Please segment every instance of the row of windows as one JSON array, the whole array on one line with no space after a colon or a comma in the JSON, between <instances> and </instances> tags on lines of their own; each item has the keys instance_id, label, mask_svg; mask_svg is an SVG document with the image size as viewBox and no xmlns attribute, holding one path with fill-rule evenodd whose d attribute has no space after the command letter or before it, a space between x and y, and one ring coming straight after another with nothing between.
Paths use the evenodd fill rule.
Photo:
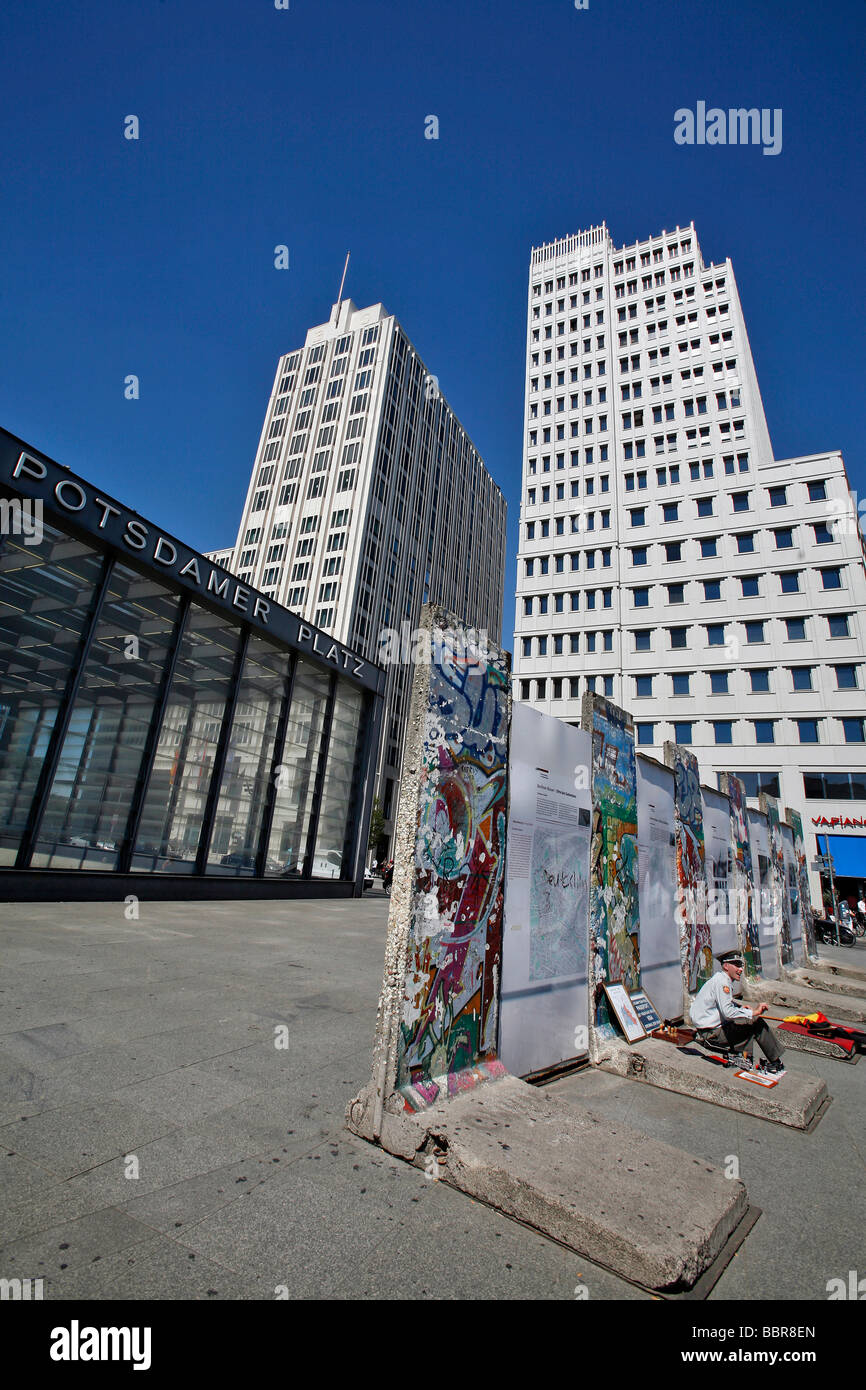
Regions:
<instances>
[{"instance_id":1,"label":"row of windows","mask_svg":"<svg viewBox=\"0 0 866 1390\"><path fill-rule=\"evenodd\" d=\"M824 719L801 718L788 721L773 719L693 721L689 720L664 721L673 730L673 742L687 746L693 744L695 724L703 723L713 731L713 743L720 745L733 745L734 724L751 731L756 745L767 745L786 740L784 734L777 740L777 727L787 722L796 726L799 744L816 744L828 741L821 734L821 726L830 722ZM554 700L578 698L581 692L581 677L563 678L550 678L550 698ZM866 743L865 719L853 717L833 721L840 725L845 743ZM525 701L548 699L548 678L520 681L520 698ZM657 743L656 730L663 726L659 721L635 721L635 735L638 746L653 746ZM613 695L613 676L583 678L585 692ZM807 796L826 796L828 792L807 789ZM813 785L822 784L827 775L818 774L813 777ZM862 782L865 774L852 774Z\"/></svg>"},{"instance_id":2,"label":"row of windows","mask_svg":"<svg viewBox=\"0 0 866 1390\"><path fill-rule=\"evenodd\" d=\"M852 771L836 771L820 773L809 772L803 775L805 796L810 799L823 799L835 801L844 800L866 800L866 771L862 770Z\"/></svg>"},{"instance_id":3,"label":"row of windows","mask_svg":"<svg viewBox=\"0 0 866 1390\"><path fill-rule=\"evenodd\" d=\"M595 477L584 477L584 495L589 496L595 495ZM580 481L577 477L569 481L569 494L571 498L577 498L580 494ZM536 487L532 487L527 490L527 506L533 506L537 504L537 498L539 491ZM560 501L565 500L565 482L555 484L555 500ZM541 504L550 503L550 485L546 484L540 488ZM601 494L608 493L610 481L609 475L601 475L599 481Z\"/></svg>"},{"instance_id":4,"label":"row of windows","mask_svg":"<svg viewBox=\"0 0 866 1390\"><path fill-rule=\"evenodd\" d=\"M656 396L673 393L673 371L649 378L649 394ZM693 383L699 391L703 385L704 365L695 365L680 369L678 374L682 385L688 387ZM643 384L639 379L620 384L620 395L623 402L643 400ZM740 387L737 381L732 381L728 391L716 391L717 401L720 408L728 408L728 404L739 404ZM718 377L737 375L737 358L733 357L711 363L713 374ZM545 373L544 378L534 377L530 378L530 394L534 395L540 390L553 390L553 373ZM584 392L584 407L594 403L607 403L607 387L597 387L594 398L592 389ZM564 389L566 372L562 369L556 372L556 389ZM580 379L578 367L571 367L569 371L569 381L573 387ZM698 398L698 414L707 414L706 397ZM579 394L571 396L571 408L576 409L579 402ZM691 400L689 414L695 414L695 401ZM557 397L559 410L564 408L564 396L561 405ZM537 367L537 357L533 356L533 365Z\"/></svg>"},{"instance_id":5,"label":"row of windows","mask_svg":"<svg viewBox=\"0 0 866 1390\"><path fill-rule=\"evenodd\" d=\"M714 462L711 458L688 463L690 481L709 480L714 477ZM680 464L655 468L657 486L675 486L680 483ZM628 472L623 475L626 492L647 489L649 475L645 469L635 472ZM775 508L790 505L787 486L773 486L766 489L770 506ZM826 483L822 480L812 480L807 485L809 502L827 502ZM741 473L749 471L749 456L747 452L736 454L736 465ZM736 472L734 455L722 455L725 475L732 475ZM750 506L740 503L731 507L736 511L750 510ZM713 511L704 509L699 515L711 515ZM748 491L744 494L728 494L732 497L748 496ZM632 458L627 445L626 458Z\"/></svg>"},{"instance_id":6,"label":"row of windows","mask_svg":"<svg viewBox=\"0 0 866 1390\"><path fill-rule=\"evenodd\" d=\"M756 745L788 741L783 732L781 739L777 740L776 727L786 721L770 719L752 720L721 720L707 721L713 732L713 743L718 744L732 744L734 723L743 728L750 725ZM819 725L826 725L830 721L810 718L802 718L787 721L797 727L798 741L802 744L815 744L829 740L819 737ZM865 743L864 720L860 718L845 718L834 722L842 726L843 739L847 743ZM693 744L693 731L696 721L670 721L674 732L672 741L682 745ZM657 723L637 721L635 725L636 742L641 746L652 745L656 742Z\"/></svg>"},{"instance_id":7,"label":"row of windows","mask_svg":"<svg viewBox=\"0 0 866 1390\"><path fill-rule=\"evenodd\" d=\"M688 465L690 481L711 480L714 476L714 462L711 458L700 461L690 461ZM656 482L658 486L677 486L680 482L680 464L656 467ZM648 471L640 470L636 473L629 472L624 474L625 491L629 492L647 489ZM636 441L633 454L631 444L624 445L624 460L629 461L634 457L646 457L645 441ZM749 472L749 452L741 452L736 455L736 465L740 473ZM732 475L736 472L734 455L724 455L722 459L725 475Z\"/></svg>"},{"instance_id":8,"label":"row of windows","mask_svg":"<svg viewBox=\"0 0 866 1390\"><path fill-rule=\"evenodd\" d=\"M584 448L584 466L591 466L594 462L594 446ZM609 456L608 445L601 445L598 452L598 461L603 463L608 461ZM571 468L580 467L580 450L572 450L570 454ZM541 460L541 473L551 472L551 456L543 456ZM556 471L565 469L565 452L558 452L556 456ZM536 458L528 458L528 472L529 476L535 476L538 471ZM608 484L602 479L602 491L608 491ZM549 497L543 496L542 501L548 501Z\"/></svg>"},{"instance_id":9,"label":"row of windows","mask_svg":"<svg viewBox=\"0 0 866 1390\"><path fill-rule=\"evenodd\" d=\"M671 282L677 282L682 278L692 278L694 274L694 264L690 262L681 266L675 266L656 271L649 275L641 277L641 286L642 290L663 286L666 282L666 278ZM620 298L637 294L637 279L615 283L614 288L615 297Z\"/></svg>"},{"instance_id":10,"label":"row of windows","mask_svg":"<svg viewBox=\"0 0 866 1390\"><path fill-rule=\"evenodd\" d=\"M714 477L714 462L711 458L688 463L690 481L709 480ZM656 481L659 486L676 485L680 483L680 464L656 468ZM636 473L628 472L623 475L626 492L647 489L648 473L642 469ZM810 500L826 500L826 488L824 483L809 483ZM749 471L749 453L743 452L736 455L736 465L741 473ZM735 473L735 458L733 454L721 456L726 476ZM537 505L538 493L537 485L527 489L527 506ZM551 501L550 484L543 484L540 491L542 505ZM584 466L591 466L594 462L594 450L591 446L584 449ZM555 457L556 472L565 470L565 452L558 452ZM571 468L580 467L580 450L571 450L570 455ZM594 478L586 478L584 484L585 495L592 495L594 491ZM571 479L570 484L570 496L579 496L579 479ZM557 483L555 495L557 501L565 498L565 483ZM527 463L530 476L537 475L537 458L530 458ZM542 456L542 473L551 472L551 456ZM609 492L609 475L601 475L600 492ZM608 456L607 446L601 446L600 461L605 462ZM624 447L626 459L632 458L632 444ZM645 451L645 444L638 441L638 451ZM814 488L815 496L810 496Z\"/></svg>"},{"instance_id":11,"label":"row of windows","mask_svg":"<svg viewBox=\"0 0 866 1390\"><path fill-rule=\"evenodd\" d=\"M707 682L703 681L704 689L699 691L694 684L697 672L674 672L667 675L638 675L633 678L635 698L665 698L655 683L670 679L669 694L673 696L704 695L707 691ZM771 678L773 670L786 670L790 678L790 691L795 692L810 692L815 690L814 677L817 667L805 665L782 668L748 668L742 673L749 678L751 694L775 693ZM735 673L727 669L708 672L710 695L726 695L734 693L730 687L730 676ZM833 667L838 689L846 690L858 687L857 665L838 665Z\"/></svg>"},{"instance_id":12,"label":"row of windows","mask_svg":"<svg viewBox=\"0 0 866 1390\"><path fill-rule=\"evenodd\" d=\"M575 513L570 516L569 532L573 534L591 532L596 529L596 517L599 521L600 529L609 529L611 510L605 509L597 513L595 511ZM533 521L527 522L525 527L526 541L536 540L536 528L538 528L538 539L547 539L550 535L561 536L566 535L566 517L562 516L553 519L553 533L550 529L551 521L544 519L537 523Z\"/></svg>"},{"instance_id":13,"label":"row of windows","mask_svg":"<svg viewBox=\"0 0 866 1390\"><path fill-rule=\"evenodd\" d=\"M688 634L689 624L661 629L653 628L630 630L634 641L632 650L639 653L653 651L653 633L666 631L669 639L668 647L672 650L684 650L689 648ZM706 634L706 647L725 647L729 645L738 646L738 640L735 635L728 636L728 631L736 626L732 623L701 624ZM785 626L787 641L808 641L807 625L811 618L797 617L771 621L781 621ZM767 624L763 621L743 624L747 630L747 641L752 642L765 642L764 630ZM842 671L855 669L841 666L835 669Z\"/></svg>"},{"instance_id":14,"label":"row of windows","mask_svg":"<svg viewBox=\"0 0 866 1390\"><path fill-rule=\"evenodd\" d=\"M694 650L694 643L688 643L689 624L656 629L630 629L634 652L645 653L653 650L653 634L664 631L668 633L668 650ZM806 623L809 619L799 618L749 621L743 623L747 645L759 645L768 642L767 629L770 622L780 621L784 622L787 641L807 641ZM730 655L736 657L739 646L737 635L727 633L737 625L733 623L701 624L706 634L706 647L731 647ZM548 655L548 634L521 637L523 657ZM837 674L838 689L857 688L856 667L846 663L833 666ZM848 615L828 615L829 636L850 636ZM604 607L611 607L611 590L585 591L588 609L595 608L595 595L600 592L604 598ZM563 642L567 634L551 634L554 655L563 654ZM554 613L565 613L565 594L554 596ZM548 613L547 596L536 596L539 617ZM569 611L577 611L579 606L579 590L569 595L571 602ZM571 652L577 651L577 634L571 634ZM525 605L524 614L530 616L530 611ZM605 650L613 649L606 645ZM677 693L690 693L685 690Z\"/></svg>"},{"instance_id":15,"label":"row of windows","mask_svg":"<svg viewBox=\"0 0 866 1390\"><path fill-rule=\"evenodd\" d=\"M699 559L719 558L719 536L700 538L697 542ZM738 554L756 554L756 532L742 532L733 536ZM685 541L670 541L658 543L665 550L665 563L678 563L686 558L683 548ZM632 566L639 568L648 565L649 545L628 547ZM778 530L772 533L776 536L775 550L785 550L794 548L793 533L789 531L783 532Z\"/></svg>"},{"instance_id":16,"label":"row of windows","mask_svg":"<svg viewBox=\"0 0 866 1390\"><path fill-rule=\"evenodd\" d=\"M699 311L703 309L707 321L711 324L717 318L730 312L728 303L698 305L695 301L695 291L693 286L685 290L685 299L693 304L684 306L682 292L674 292L675 309L690 308L688 314L676 312L674 322L677 329L697 323ZM660 333L668 330L668 319L654 320L653 316L666 310L666 294L647 297L643 302L643 307L646 318L645 326L648 340L653 341L657 328ZM638 320L639 305L635 302L626 306L622 305L617 306L617 323ZM648 290L652 288L648 283L644 288Z\"/></svg>"},{"instance_id":17,"label":"row of windows","mask_svg":"<svg viewBox=\"0 0 866 1390\"><path fill-rule=\"evenodd\" d=\"M667 243L668 259L677 259L679 253L688 254L691 250L691 237L678 242ZM627 271L635 269L636 265L635 255L622 261L614 262L614 275L623 274L623 267ZM657 264L663 260L664 247L655 247L652 252L653 262ZM642 267L650 264L650 251L640 253L640 263Z\"/></svg>"},{"instance_id":18,"label":"row of windows","mask_svg":"<svg viewBox=\"0 0 866 1390\"><path fill-rule=\"evenodd\" d=\"M552 655L574 654L580 651L580 633L542 635L535 637L525 637L521 638L523 658L530 658L534 655L541 657ZM600 632L584 632L584 651L588 653L599 651L609 652L613 650L613 629Z\"/></svg>"},{"instance_id":19,"label":"row of windows","mask_svg":"<svg viewBox=\"0 0 866 1390\"><path fill-rule=\"evenodd\" d=\"M597 515L600 519L600 525L603 530L610 526L610 510L603 510L599 513L591 512L573 513L570 517L570 527L566 527L566 516L560 516L553 519L554 531L550 530L551 520L529 521L525 523L525 537L527 541L547 538L552 535L563 536L568 533L581 533L595 530ZM811 523L815 545L834 544L837 540L830 522ZM717 515L714 509L716 496L709 496L695 499L697 519L706 519ZM663 522L667 524L688 519L679 514L680 502L660 503ZM793 531L789 528L781 528L773 531L776 541L776 549L793 548ZM570 483L570 495L573 499L579 496L579 481L575 479ZM634 514L638 511L645 515L645 509L630 509L633 526L646 523L634 520ZM561 493L557 491L557 500L564 500L564 484ZM734 511L749 510L735 505Z\"/></svg>"},{"instance_id":20,"label":"row of windows","mask_svg":"<svg viewBox=\"0 0 866 1390\"><path fill-rule=\"evenodd\" d=\"M685 237L683 240L667 243L668 260L677 260L680 254L690 254L692 247L691 237ZM603 260L596 263L592 268L586 267L580 271L580 283L587 283L593 275L596 279L602 278L606 262ZM635 255L614 262L614 274L619 275L626 271L634 270L636 266ZM664 247L656 247L652 251L653 262L659 264L664 258ZM568 286L578 285L578 271L568 273ZM552 294L555 282L551 279L544 282L544 294ZM566 275L556 277L556 290L566 288ZM641 266L650 265L650 251L640 254ZM540 281L533 284L533 296L540 296L542 292L542 285Z\"/></svg>"},{"instance_id":21,"label":"row of windows","mask_svg":"<svg viewBox=\"0 0 866 1390\"><path fill-rule=\"evenodd\" d=\"M714 332L707 335L707 344L711 356L733 341L733 331L728 329L720 333ZM663 366L669 364L671 351L670 346L665 346L650 348L646 354L651 370L659 363ZM641 352L619 358L619 371L621 376L641 371ZM689 340L683 340L677 343L677 348L681 358L690 351L700 355L702 350L701 337ZM691 367L695 377L702 375L703 369L696 366ZM564 347L558 350L558 360L564 359ZM716 372L717 363L712 362L713 371ZM632 340L637 344L637 336Z\"/></svg>"},{"instance_id":22,"label":"row of windows","mask_svg":"<svg viewBox=\"0 0 866 1390\"><path fill-rule=\"evenodd\" d=\"M598 430L595 432L595 417L570 420L567 435L565 423L555 425L556 437L554 442L551 426L542 429L542 445L590 436L596 433L606 433L608 429L608 415L599 415L598 420ZM745 439L745 419L717 423L721 447L727 447L732 440ZM711 426L707 424L697 428L689 428L685 431L686 447L689 451L699 445L703 448L711 447L710 440ZM676 452L679 447L679 435L675 430L667 434L652 437L656 454L665 453L665 444L668 452ZM635 449L637 457L645 457L647 439L635 440L631 447ZM529 430L528 448L538 448L538 430ZM629 440L623 444L624 458L632 458ZM531 405L529 417L532 421L537 415L537 408ZM642 417L643 412L635 412ZM641 417L640 428L644 424ZM529 472L536 471L531 466Z\"/></svg>"},{"instance_id":23,"label":"row of windows","mask_svg":"<svg viewBox=\"0 0 866 1390\"><path fill-rule=\"evenodd\" d=\"M689 386L693 384L698 391L703 386L704 366L697 364L692 366L681 368L678 373L682 385ZM673 371L649 378L650 394L656 396L673 392ZM714 376L721 378L726 374L733 376L737 376L737 358L733 357L723 360L714 361L711 365ZM639 400L643 398L643 386L640 380L620 384L621 401ZM557 376L557 385L564 384L564 373L560 372ZM732 393L741 389L735 380L731 385ZM576 372L572 372L572 380L577 380ZM550 377L545 377L545 382L549 381Z\"/></svg>"},{"instance_id":24,"label":"row of windows","mask_svg":"<svg viewBox=\"0 0 866 1390\"><path fill-rule=\"evenodd\" d=\"M731 350L733 332L729 330L722 333L710 334L708 340L711 358L707 365L717 378L725 371L732 370L736 360L715 355L724 349ZM670 346L647 349L646 358L650 371L666 367L670 361ZM702 384L705 367L699 360L686 366L681 364L680 375L683 381L694 380L696 384ZM619 359L620 376L641 372L641 352ZM671 390L672 374L665 374L660 377L651 377L652 394ZM583 380L591 380L593 376L593 362L583 362L582 367ZM597 377L606 377L606 359L599 359L595 364ZM556 362L565 364L566 352L564 343L556 348ZM543 362L545 366L553 364L553 347L544 349ZM533 370L540 366L540 352L532 351L529 364ZM578 356L578 344L573 342L568 355L573 358ZM571 367L570 378L574 383L579 379L577 367ZM564 384L564 368L557 373L558 384ZM688 351L688 343L678 344L682 354ZM701 340L695 340L691 347L697 352ZM633 386L640 383L628 383Z\"/></svg>"},{"instance_id":25,"label":"row of windows","mask_svg":"<svg viewBox=\"0 0 866 1390\"><path fill-rule=\"evenodd\" d=\"M553 607L549 608L550 596L546 595L527 596L523 598L523 608L524 616L532 616L534 611L541 617L551 612L559 614L568 611L578 611L580 606L580 590L567 593L559 593L552 596ZM599 606L605 608L612 608L612 588L605 588L598 590L591 589L583 591L585 609L592 610ZM566 599L570 604L566 610Z\"/></svg>"},{"instance_id":26,"label":"row of windows","mask_svg":"<svg viewBox=\"0 0 866 1390\"><path fill-rule=\"evenodd\" d=\"M598 551L589 550L565 552L551 556L538 556L524 557L524 576L528 579L579 571L580 557L583 552L585 569L595 569ZM842 590L845 566L825 566L814 569L821 578L821 586L824 591ZM780 592L791 593L800 592L800 569L780 576ZM760 594L759 581L762 575L745 576L740 580L743 597L754 597ZM684 560L683 541L665 543L666 561L673 564ZM700 555L702 559L719 558L718 537L700 541ZM751 553L755 552L754 533L736 537L738 553ZM648 546L630 549L633 567L641 568L647 564ZM675 595L667 597L670 604L684 602L679 585L667 586ZM610 566L610 549L600 551L602 567ZM722 597L711 590L707 597ZM712 585L721 581L700 581ZM584 530L594 530L587 525Z\"/></svg>"},{"instance_id":27,"label":"row of windows","mask_svg":"<svg viewBox=\"0 0 866 1390\"><path fill-rule=\"evenodd\" d=\"M731 514L742 514L753 510L750 490L726 494L731 503ZM662 522L667 524L689 519L680 515L680 500L658 503ZM836 539L830 522L814 522L809 524L813 531L815 544L833 543ZM771 528L771 533L776 539L776 549L791 548L794 544L794 527ZM715 508L716 494L696 499L696 515L698 519L717 515ZM648 505L629 508L630 526L641 527L647 524Z\"/></svg>"},{"instance_id":28,"label":"row of windows","mask_svg":"<svg viewBox=\"0 0 866 1390\"><path fill-rule=\"evenodd\" d=\"M553 569L550 568L550 557L545 556L528 558L524 562L526 577L531 578L537 574L542 577L552 573L564 573L566 568L565 562L568 557L571 571L577 571L580 565L580 554L584 555L584 569L589 570L596 568L596 558L600 556L601 567L611 567L611 548L605 548L599 551L593 549L582 552L571 552L567 555L561 554L553 556ZM536 559L539 567L536 572Z\"/></svg>"},{"instance_id":29,"label":"row of windows","mask_svg":"<svg viewBox=\"0 0 866 1390\"><path fill-rule=\"evenodd\" d=\"M610 675L599 676L589 675L582 678L577 676L568 678L555 677L549 680L553 699L569 698L574 699L579 698L582 688L586 693L601 694L610 697L614 692L614 677ZM548 699L547 691L548 683L547 677L534 680L520 680L520 699L524 701Z\"/></svg>"},{"instance_id":30,"label":"row of windows","mask_svg":"<svg viewBox=\"0 0 866 1390\"><path fill-rule=\"evenodd\" d=\"M717 602L723 598L723 584L739 582L740 592L735 595L727 594L729 598L744 598L763 597L762 581L768 577L760 573L729 580L717 579L693 581L701 586L703 602ZM667 604L676 606L686 602L685 581L661 585L631 588L632 608L651 607L650 597L652 588L665 590ZM778 594L798 594L803 592L800 581L805 571L793 570L776 573L773 577L779 580ZM823 588L828 589L842 588L840 570L822 569L817 571L824 581ZM847 618L842 616L840 622L833 616L827 618L832 626L835 622L839 630L830 634L847 636ZM656 595L651 606L657 606L660 598Z\"/></svg>"}]
</instances>

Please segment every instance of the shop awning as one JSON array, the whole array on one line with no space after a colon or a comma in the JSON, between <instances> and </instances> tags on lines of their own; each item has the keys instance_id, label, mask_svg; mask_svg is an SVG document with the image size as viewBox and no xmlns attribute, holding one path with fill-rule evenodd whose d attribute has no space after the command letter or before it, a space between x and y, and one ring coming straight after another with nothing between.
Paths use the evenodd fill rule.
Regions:
<instances>
[{"instance_id":1,"label":"shop awning","mask_svg":"<svg viewBox=\"0 0 866 1390\"><path fill-rule=\"evenodd\" d=\"M836 876L860 878L866 883L866 836L854 835L830 835L818 837L823 845L829 843L829 851L833 859L833 871Z\"/></svg>"}]
</instances>

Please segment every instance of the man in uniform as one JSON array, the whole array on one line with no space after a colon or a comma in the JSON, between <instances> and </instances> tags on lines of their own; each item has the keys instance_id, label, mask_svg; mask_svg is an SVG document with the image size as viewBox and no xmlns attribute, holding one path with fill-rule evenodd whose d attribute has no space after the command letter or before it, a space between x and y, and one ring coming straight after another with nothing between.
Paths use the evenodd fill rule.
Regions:
<instances>
[{"instance_id":1,"label":"man in uniform","mask_svg":"<svg viewBox=\"0 0 866 1390\"><path fill-rule=\"evenodd\" d=\"M702 1041L711 1046L732 1051L743 1051L751 1061L752 1043L757 1042L767 1060L762 1068L769 1074L783 1073L784 1069L780 1059L782 1049L774 1032L762 1017L767 1010L767 1004L761 1003L753 1010L734 1000L734 987L743 975L744 959L737 951L725 952L717 958L722 968L697 992L690 1009L691 1019Z\"/></svg>"}]
</instances>

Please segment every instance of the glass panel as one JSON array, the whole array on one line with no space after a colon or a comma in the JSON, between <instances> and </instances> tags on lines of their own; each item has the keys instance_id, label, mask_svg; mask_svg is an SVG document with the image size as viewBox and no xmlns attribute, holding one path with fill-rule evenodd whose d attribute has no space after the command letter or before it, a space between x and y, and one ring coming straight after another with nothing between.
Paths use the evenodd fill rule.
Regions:
<instances>
[{"instance_id":1,"label":"glass panel","mask_svg":"<svg viewBox=\"0 0 866 1390\"><path fill-rule=\"evenodd\" d=\"M305 661L299 661L294 682L285 745L277 774L274 813L268 849L266 872L298 877L302 870L314 800L315 784L330 677L327 672Z\"/></svg>"},{"instance_id":2,"label":"glass panel","mask_svg":"<svg viewBox=\"0 0 866 1390\"><path fill-rule=\"evenodd\" d=\"M829 800L848 800L851 796L849 774L845 772L825 772L823 775L824 797Z\"/></svg>"},{"instance_id":3,"label":"glass panel","mask_svg":"<svg viewBox=\"0 0 866 1390\"><path fill-rule=\"evenodd\" d=\"M240 630L228 625L225 617L192 605L182 642L165 712L131 866L135 870L190 874L194 872L208 793L240 643Z\"/></svg>"},{"instance_id":4,"label":"glass panel","mask_svg":"<svg viewBox=\"0 0 866 1390\"><path fill-rule=\"evenodd\" d=\"M207 867L207 872L249 876L253 874L268 786L272 773L276 732L289 674L289 656L256 636L249 643L240 682L238 697L217 808ZM275 859L270 867L273 872L280 872L284 864Z\"/></svg>"},{"instance_id":5,"label":"glass panel","mask_svg":"<svg viewBox=\"0 0 866 1390\"><path fill-rule=\"evenodd\" d=\"M362 740L359 736L364 702L361 692L343 682L338 682L321 802L312 872L313 877L348 877L349 867L345 862L354 828L354 808Z\"/></svg>"},{"instance_id":6,"label":"glass panel","mask_svg":"<svg viewBox=\"0 0 866 1390\"><path fill-rule=\"evenodd\" d=\"M141 761L160 688L160 679L167 666L180 598L119 563L114 569L79 688L31 862L38 867L115 870L125 841L130 809L140 774Z\"/></svg>"},{"instance_id":7,"label":"glass panel","mask_svg":"<svg viewBox=\"0 0 866 1390\"><path fill-rule=\"evenodd\" d=\"M0 557L0 865L13 864L69 677L78 660L83 635L90 619L103 570L103 556L44 522L40 542L31 546L17 536L8 536Z\"/></svg>"}]
</instances>

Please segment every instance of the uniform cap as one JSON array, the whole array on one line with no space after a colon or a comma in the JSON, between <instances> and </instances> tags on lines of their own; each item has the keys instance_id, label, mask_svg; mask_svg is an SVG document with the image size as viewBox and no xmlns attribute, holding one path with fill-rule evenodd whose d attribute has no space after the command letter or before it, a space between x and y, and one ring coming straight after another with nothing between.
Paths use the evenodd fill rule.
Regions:
<instances>
[{"instance_id":1,"label":"uniform cap","mask_svg":"<svg viewBox=\"0 0 866 1390\"><path fill-rule=\"evenodd\" d=\"M727 951L729 952L720 953L717 957L720 963L724 964L728 963L740 967L744 967L744 960L742 955L736 951Z\"/></svg>"}]
</instances>

